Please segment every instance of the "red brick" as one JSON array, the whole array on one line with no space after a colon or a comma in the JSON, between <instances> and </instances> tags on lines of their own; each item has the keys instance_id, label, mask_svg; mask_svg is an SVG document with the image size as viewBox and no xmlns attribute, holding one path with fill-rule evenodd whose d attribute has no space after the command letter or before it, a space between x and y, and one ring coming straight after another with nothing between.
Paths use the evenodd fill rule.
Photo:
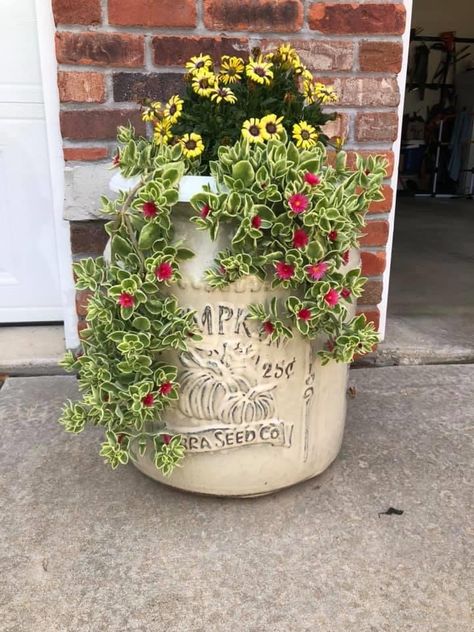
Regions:
<instances>
[{"instance_id":1,"label":"red brick","mask_svg":"<svg viewBox=\"0 0 474 632\"><path fill-rule=\"evenodd\" d=\"M155 65L166 66L181 66L193 56L198 55L203 52L209 54L215 59L225 55L235 55L239 56L248 52L249 45L247 38L211 37L189 36L166 36L161 35L153 37L152 42L154 61Z\"/></svg>"},{"instance_id":2,"label":"red brick","mask_svg":"<svg viewBox=\"0 0 474 632\"><path fill-rule=\"evenodd\" d=\"M172 95L178 93L180 94L184 92L185 86L183 79L183 75L178 73L118 73L113 75L113 93L115 102L126 102L130 101L135 102L146 97L161 100L166 100Z\"/></svg>"},{"instance_id":3,"label":"red brick","mask_svg":"<svg viewBox=\"0 0 474 632\"><path fill-rule=\"evenodd\" d=\"M362 235L359 240L360 244L363 246L384 246L387 242L389 230L389 226L388 221L382 220L380 221L369 221L366 226L362 228Z\"/></svg>"},{"instance_id":4,"label":"red brick","mask_svg":"<svg viewBox=\"0 0 474 632\"><path fill-rule=\"evenodd\" d=\"M56 51L58 62L65 64L78 64L104 66L135 67L144 66L144 36L138 35L111 33L102 33L90 31L88 32L56 32Z\"/></svg>"},{"instance_id":5,"label":"red brick","mask_svg":"<svg viewBox=\"0 0 474 632\"><path fill-rule=\"evenodd\" d=\"M196 24L196 4L195 0L109 0L108 5L108 18L110 24L128 26L182 27L194 27Z\"/></svg>"},{"instance_id":6,"label":"red brick","mask_svg":"<svg viewBox=\"0 0 474 632\"><path fill-rule=\"evenodd\" d=\"M68 147L63 149L64 155L64 159L67 161L91 161L102 160L108 158L108 149L105 147Z\"/></svg>"},{"instance_id":7,"label":"red brick","mask_svg":"<svg viewBox=\"0 0 474 632\"><path fill-rule=\"evenodd\" d=\"M339 34L403 34L405 25L405 7L401 4L356 4L330 3L316 2L309 7L308 20L310 28L324 33Z\"/></svg>"},{"instance_id":8,"label":"red brick","mask_svg":"<svg viewBox=\"0 0 474 632\"><path fill-rule=\"evenodd\" d=\"M330 121L321 127L323 133L327 135L329 138L338 137L346 138L348 134L349 124L349 120L347 114L339 114L335 121Z\"/></svg>"},{"instance_id":9,"label":"red brick","mask_svg":"<svg viewBox=\"0 0 474 632\"><path fill-rule=\"evenodd\" d=\"M358 308L356 314L359 315L364 313L368 321L374 323L376 329L378 330L380 322L380 311L376 308L360 306L362 307Z\"/></svg>"},{"instance_id":10,"label":"red brick","mask_svg":"<svg viewBox=\"0 0 474 632\"><path fill-rule=\"evenodd\" d=\"M363 293L359 300L360 304L374 305L378 305L381 301L382 297L382 281L378 280L368 280L364 287Z\"/></svg>"},{"instance_id":11,"label":"red brick","mask_svg":"<svg viewBox=\"0 0 474 632\"><path fill-rule=\"evenodd\" d=\"M352 69L354 54L354 43L351 41L338 41L315 39L309 40L292 40L291 44L296 49L304 64L308 66L310 70L325 71L344 71ZM264 40L259 43L263 51L275 47L275 40Z\"/></svg>"},{"instance_id":12,"label":"red brick","mask_svg":"<svg viewBox=\"0 0 474 632\"><path fill-rule=\"evenodd\" d=\"M88 301L92 294L91 290L83 290L79 291L76 291L76 313L80 316L87 316L87 307Z\"/></svg>"},{"instance_id":13,"label":"red brick","mask_svg":"<svg viewBox=\"0 0 474 632\"><path fill-rule=\"evenodd\" d=\"M397 106L400 99L398 83L395 78L391 77L376 78L374 77L365 77L349 76L351 77L331 78L323 77L319 78L324 84L333 86L335 91L338 96L338 104L342 106L348 106L365 107L370 106L374 107Z\"/></svg>"},{"instance_id":14,"label":"red brick","mask_svg":"<svg viewBox=\"0 0 474 632\"><path fill-rule=\"evenodd\" d=\"M86 221L84 222L70 222L71 246L72 254L75 255L79 254L89 256L101 256L108 240L108 236L104 229L104 221Z\"/></svg>"},{"instance_id":15,"label":"red brick","mask_svg":"<svg viewBox=\"0 0 474 632\"><path fill-rule=\"evenodd\" d=\"M393 141L397 138L398 130L398 116L396 112L361 112L356 115L355 137L357 141L373 141L377 142L384 141Z\"/></svg>"},{"instance_id":16,"label":"red brick","mask_svg":"<svg viewBox=\"0 0 474 632\"><path fill-rule=\"evenodd\" d=\"M138 110L74 110L72 111L63 111L60 116L61 122L61 130L64 138L75 140L102 140L115 139L118 125L127 125L130 120L140 134L144 131L144 126L141 120Z\"/></svg>"},{"instance_id":17,"label":"red brick","mask_svg":"<svg viewBox=\"0 0 474 632\"><path fill-rule=\"evenodd\" d=\"M384 272L386 264L386 258L385 251L369 252L362 251L361 254L362 272L364 276L375 276L380 275Z\"/></svg>"},{"instance_id":18,"label":"red brick","mask_svg":"<svg viewBox=\"0 0 474 632\"><path fill-rule=\"evenodd\" d=\"M97 24L101 22L101 15L100 0L52 0L52 5L54 17L56 24Z\"/></svg>"},{"instance_id":19,"label":"red brick","mask_svg":"<svg viewBox=\"0 0 474 632\"><path fill-rule=\"evenodd\" d=\"M401 43L396 42L364 41L360 43L359 58L360 70L371 72L386 72L399 73L401 69L403 47Z\"/></svg>"},{"instance_id":20,"label":"red brick","mask_svg":"<svg viewBox=\"0 0 474 632\"><path fill-rule=\"evenodd\" d=\"M384 200L371 202L368 209L369 213L377 213L390 212L392 208L393 198L393 192L392 188L388 185L382 185L382 192L384 196Z\"/></svg>"},{"instance_id":21,"label":"red brick","mask_svg":"<svg viewBox=\"0 0 474 632\"><path fill-rule=\"evenodd\" d=\"M300 30L303 24L303 4L301 0L204 0L204 21L207 28L217 30L263 32L294 32Z\"/></svg>"},{"instance_id":22,"label":"red brick","mask_svg":"<svg viewBox=\"0 0 474 632\"><path fill-rule=\"evenodd\" d=\"M63 102L104 102L106 97L105 82L105 78L103 74L90 72L58 72L58 84L60 99Z\"/></svg>"},{"instance_id":23,"label":"red brick","mask_svg":"<svg viewBox=\"0 0 474 632\"><path fill-rule=\"evenodd\" d=\"M81 336L82 331L88 327L88 323L84 320L79 318L77 326L77 330L79 335L80 338Z\"/></svg>"},{"instance_id":24,"label":"red brick","mask_svg":"<svg viewBox=\"0 0 474 632\"><path fill-rule=\"evenodd\" d=\"M349 169L355 169L356 163L356 157L358 154L365 158L372 156L383 156L387 161L387 177L391 176L393 172L394 160L394 155L392 151L381 149L374 149L368 150L347 151L347 165Z\"/></svg>"}]
</instances>

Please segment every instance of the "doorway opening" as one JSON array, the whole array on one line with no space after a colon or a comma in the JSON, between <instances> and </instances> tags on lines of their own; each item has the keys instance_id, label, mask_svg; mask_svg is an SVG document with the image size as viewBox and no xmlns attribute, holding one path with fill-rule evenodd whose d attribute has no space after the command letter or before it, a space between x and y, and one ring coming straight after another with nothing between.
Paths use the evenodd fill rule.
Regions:
<instances>
[{"instance_id":1,"label":"doorway opening","mask_svg":"<svg viewBox=\"0 0 474 632\"><path fill-rule=\"evenodd\" d=\"M409 363L474 362L474 36L474 4L469 0L451 0L448 11L444 0L414 0L401 147L386 336L380 350L386 360L396 364Z\"/></svg>"}]
</instances>

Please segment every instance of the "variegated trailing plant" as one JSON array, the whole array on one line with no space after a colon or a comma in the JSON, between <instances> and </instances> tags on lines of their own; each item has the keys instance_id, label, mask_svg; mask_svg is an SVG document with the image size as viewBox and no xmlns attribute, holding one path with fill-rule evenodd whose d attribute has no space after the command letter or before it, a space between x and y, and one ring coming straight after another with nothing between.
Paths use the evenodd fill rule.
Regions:
<instances>
[{"instance_id":1,"label":"variegated trailing plant","mask_svg":"<svg viewBox=\"0 0 474 632\"><path fill-rule=\"evenodd\" d=\"M382 157L358 158L355 169L347 169L346 155L337 142L334 166L328 163L325 147L315 129L309 130L306 122L293 126L293 141L289 140L280 116L263 112L264 118L243 122L242 138L232 145L216 147L208 166L216 182L216 193L205 187L192 198L195 228L207 231L214 240L224 225L230 240L204 278L211 287L219 288L251 274L270 284L276 291L268 304L249 305L249 316L260 323L262 336L269 336L271 343L297 335L313 340L321 361L350 362L354 355L370 351L378 338L373 326L362 316L349 318L349 305L361 294L364 280L359 269L347 265L350 250L357 247L369 202L383 198L380 190L386 167ZM173 298L172 287L180 278L180 261L194 257L175 233L173 215L177 210L179 183L184 174L201 173L200 159L210 160L189 150L182 138L151 139L136 137L132 128L120 128L118 138L120 148L115 162L124 177L136 177L136 186L114 199L102 198L102 211L111 217L105 228L110 237L110 256L82 260L74 264L77 289L90 291L85 328L81 333L82 349L78 354L67 353L62 366L78 374L82 400L66 403L60 421L68 432L80 433L88 423L105 429L105 439L100 453L113 468L135 459L151 446L156 467L168 476L185 456L180 436L170 436L162 420L162 412L179 398L178 367L169 363L170 352L186 352L202 337L193 312ZM293 56L292 66L283 61L283 53L264 64L267 73L299 73L299 60ZM310 106L316 97L310 90L322 91L319 83L308 85L304 89ZM247 80L251 90L252 75L259 64L250 59Z\"/></svg>"}]
</instances>

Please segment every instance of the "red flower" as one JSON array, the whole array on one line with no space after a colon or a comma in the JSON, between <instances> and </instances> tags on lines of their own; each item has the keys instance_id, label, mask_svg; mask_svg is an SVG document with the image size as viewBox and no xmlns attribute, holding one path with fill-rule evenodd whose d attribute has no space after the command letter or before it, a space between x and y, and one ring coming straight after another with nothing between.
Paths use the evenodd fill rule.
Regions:
<instances>
[{"instance_id":1,"label":"red flower","mask_svg":"<svg viewBox=\"0 0 474 632\"><path fill-rule=\"evenodd\" d=\"M150 392L142 398L142 402L143 406L148 407L152 407L154 404L154 397L153 393Z\"/></svg>"},{"instance_id":2,"label":"red flower","mask_svg":"<svg viewBox=\"0 0 474 632\"><path fill-rule=\"evenodd\" d=\"M125 292L123 292L119 295L118 299L118 303L121 307L126 308L132 308L135 304L135 299L133 295L129 293Z\"/></svg>"},{"instance_id":3,"label":"red flower","mask_svg":"<svg viewBox=\"0 0 474 632\"><path fill-rule=\"evenodd\" d=\"M162 436L161 434L164 443L168 445L171 441L172 440L172 436L168 434L163 434Z\"/></svg>"},{"instance_id":4,"label":"red flower","mask_svg":"<svg viewBox=\"0 0 474 632\"><path fill-rule=\"evenodd\" d=\"M260 229L262 222L262 218L258 215L256 215L252 218L251 223L252 227L256 229Z\"/></svg>"},{"instance_id":5,"label":"red flower","mask_svg":"<svg viewBox=\"0 0 474 632\"><path fill-rule=\"evenodd\" d=\"M351 292L349 288L343 288L341 291L341 296L345 299L347 299L351 294Z\"/></svg>"},{"instance_id":6,"label":"red flower","mask_svg":"<svg viewBox=\"0 0 474 632\"><path fill-rule=\"evenodd\" d=\"M156 216L158 210L156 204L152 201L148 201L143 204L142 209L144 217L148 219L153 217Z\"/></svg>"},{"instance_id":7,"label":"red flower","mask_svg":"<svg viewBox=\"0 0 474 632\"><path fill-rule=\"evenodd\" d=\"M298 249L305 248L309 241L309 238L305 230L301 229L297 229L294 231L293 238L293 246Z\"/></svg>"},{"instance_id":8,"label":"red flower","mask_svg":"<svg viewBox=\"0 0 474 632\"><path fill-rule=\"evenodd\" d=\"M160 281L166 281L170 279L173 275L173 269L172 265L168 262L163 262L155 268L155 274L156 278Z\"/></svg>"},{"instance_id":9,"label":"red flower","mask_svg":"<svg viewBox=\"0 0 474 632\"><path fill-rule=\"evenodd\" d=\"M226 267L221 264L219 267L219 271L222 276L225 276L227 273Z\"/></svg>"},{"instance_id":10,"label":"red flower","mask_svg":"<svg viewBox=\"0 0 474 632\"><path fill-rule=\"evenodd\" d=\"M294 274L294 266L291 265L284 262L275 262L275 272L277 277L282 280L288 280L292 278Z\"/></svg>"},{"instance_id":11,"label":"red flower","mask_svg":"<svg viewBox=\"0 0 474 632\"><path fill-rule=\"evenodd\" d=\"M125 436L123 433L119 433L117 436L117 441L120 445L121 444Z\"/></svg>"},{"instance_id":12,"label":"red flower","mask_svg":"<svg viewBox=\"0 0 474 632\"><path fill-rule=\"evenodd\" d=\"M326 294L324 297L325 302L331 307L334 307L339 301L339 293L334 289L330 289Z\"/></svg>"},{"instance_id":13,"label":"red flower","mask_svg":"<svg viewBox=\"0 0 474 632\"><path fill-rule=\"evenodd\" d=\"M304 213L307 209L309 205L309 200L307 196L300 193L296 193L291 196L288 200L289 205L291 209L295 214L299 214Z\"/></svg>"},{"instance_id":14,"label":"red flower","mask_svg":"<svg viewBox=\"0 0 474 632\"><path fill-rule=\"evenodd\" d=\"M120 162L120 154L118 151L114 156L112 160L113 167L114 166L119 166Z\"/></svg>"},{"instance_id":15,"label":"red flower","mask_svg":"<svg viewBox=\"0 0 474 632\"><path fill-rule=\"evenodd\" d=\"M338 234L339 233L335 230L333 230L328 233L328 239L333 242L337 240Z\"/></svg>"},{"instance_id":16,"label":"red flower","mask_svg":"<svg viewBox=\"0 0 474 632\"><path fill-rule=\"evenodd\" d=\"M202 208L201 209L200 214L201 218L205 219L209 214L211 210L210 206L208 204L204 204Z\"/></svg>"},{"instance_id":17,"label":"red flower","mask_svg":"<svg viewBox=\"0 0 474 632\"><path fill-rule=\"evenodd\" d=\"M165 382L159 386L159 394L162 395L166 396L170 394L173 389L173 384L170 382Z\"/></svg>"},{"instance_id":18,"label":"red flower","mask_svg":"<svg viewBox=\"0 0 474 632\"><path fill-rule=\"evenodd\" d=\"M349 261L349 250L348 250L344 252L342 256L343 262L343 263L347 265Z\"/></svg>"},{"instance_id":19,"label":"red flower","mask_svg":"<svg viewBox=\"0 0 474 632\"><path fill-rule=\"evenodd\" d=\"M330 339L330 340L327 341L325 345L328 351L332 352L333 351L335 346L334 341Z\"/></svg>"},{"instance_id":20,"label":"red flower","mask_svg":"<svg viewBox=\"0 0 474 632\"><path fill-rule=\"evenodd\" d=\"M320 184L320 180L319 176L311 172L306 172L304 175L304 179L306 183L312 186L316 186L316 185Z\"/></svg>"},{"instance_id":21,"label":"red flower","mask_svg":"<svg viewBox=\"0 0 474 632\"><path fill-rule=\"evenodd\" d=\"M317 263L311 264L306 267L306 272L308 276L311 280L315 280L317 281L323 278L327 271L329 266L326 262L321 262Z\"/></svg>"},{"instance_id":22,"label":"red flower","mask_svg":"<svg viewBox=\"0 0 474 632\"><path fill-rule=\"evenodd\" d=\"M271 335L275 330L275 328L274 324L270 321L265 321L262 325L263 330L267 335Z\"/></svg>"},{"instance_id":23,"label":"red flower","mask_svg":"<svg viewBox=\"0 0 474 632\"><path fill-rule=\"evenodd\" d=\"M308 321L312 318L312 313L310 309L308 308L301 308L297 314L298 318L304 321Z\"/></svg>"}]
</instances>

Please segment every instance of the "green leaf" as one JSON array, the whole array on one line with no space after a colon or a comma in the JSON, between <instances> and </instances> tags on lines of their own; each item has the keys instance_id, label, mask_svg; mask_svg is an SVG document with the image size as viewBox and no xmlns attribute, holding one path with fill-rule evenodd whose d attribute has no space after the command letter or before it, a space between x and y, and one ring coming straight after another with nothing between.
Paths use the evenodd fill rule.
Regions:
<instances>
[{"instance_id":1,"label":"green leaf","mask_svg":"<svg viewBox=\"0 0 474 632\"><path fill-rule=\"evenodd\" d=\"M153 244L155 240L159 238L161 234L161 230L160 226L154 223L147 223L143 228L140 233L138 241L138 245L140 249L146 250L150 248Z\"/></svg>"},{"instance_id":2,"label":"green leaf","mask_svg":"<svg viewBox=\"0 0 474 632\"><path fill-rule=\"evenodd\" d=\"M255 172L251 164L248 160L242 160L235 164L232 169L232 176L235 180L240 179L244 184L246 186L250 185L253 181L255 177Z\"/></svg>"},{"instance_id":3,"label":"green leaf","mask_svg":"<svg viewBox=\"0 0 474 632\"><path fill-rule=\"evenodd\" d=\"M147 331L151 328L151 324L149 319L143 316L137 316L132 322L133 327L141 331Z\"/></svg>"},{"instance_id":4,"label":"green leaf","mask_svg":"<svg viewBox=\"0 0 474 632\"><path fill-rule=\"evenodd\" d=\"M131 244L119 235L115 235L112 239L111 243L112 255L114 257L118 256L122 258L126 258L132 251Z\"/></svg>"}]
</instances>

